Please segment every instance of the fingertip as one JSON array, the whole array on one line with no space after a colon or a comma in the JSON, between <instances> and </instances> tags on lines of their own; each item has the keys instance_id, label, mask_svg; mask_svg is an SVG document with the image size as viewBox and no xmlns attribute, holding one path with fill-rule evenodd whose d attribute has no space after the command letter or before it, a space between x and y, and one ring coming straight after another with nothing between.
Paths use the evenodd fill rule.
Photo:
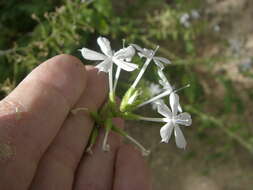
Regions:
<instances>
[{"instance_id":1,"label":"fingertip","mask_svg":"<svg viewBox=\"0 0 253 190\"><path fill-rule=\"evenodd\" d=\"M135 148L134 146L129 144L130 145L123 145L119 148L117 157L115 175L116 177L114 185L114 189L118 189L125 190L129 189L133 190L137 190L141 189L150 190L152 189L152 186L150 172L147 166L147 164L142 155L140 151Z\"/></svg>"},{"instance_id":2,"label":"fingertip","mask_svg":"<svg viewBox=\"0 0 253 190\"><path fill-rule=\"evenodd\" d=\"M67 102L69 107L72 107L80 97L86 86L87 80L87 74L86 70L81 61L77 58L66 54L61 54L63 55L58 55L44 62L34 69L17 87L6 99L10 98L12 100L17 100L22 103L26 104L26 102L32 102L28 99L38 99L40 94L46 94L50 95L55 94L57 95L50 98L57 100L64 98ZM51 93L53 91L56 93Z\"/></svg>"},{"instance_id":3,"label":"fingertip","mask_svg":"<svg viewBox=\"0 0 253 190\"><path fill-rule=\"evenodd\" d=\"M87 82L87 89L89 89L90 93L88 94L92 94L92 97L88 95L87 96L86 98L92 101L97 105L100 105L105 101L108 94L108 79L106 73L102 72L98 72L98 69L93 66L87 65L86 64L87 77L88 75Z\"/></svg>"},{"instance_id":4,"label":"fingertip","mask_svg":"<svg viewBox=\"0 0 253 190\"><path fill-rule=\"evenodd\" d=\"M138 162L140 161L144 164L142 165L146 164L146 162L141 153L140 150L139 150L134 146L131 144L125 144L121 146L119 150L122 157L125 157L127 155L131 156L131 159L132 161L137 160ZM122 160L127 162L129 161L126 160Z\"/></svg>"},{"instance_id":5,"label":"fingertip","mask_svg":"<svg viewBox=\"0 0 253 190\"><path fill-rule=\"evenodd\" d=\"M108 80L107 75L105 72L101 72L95 67L91 65L86 65L85 68L87 71L88 72L91 74L89 75L93 77L94 78L98 78L96 79L100 81L99 82L103 81L101 82L105 85L106 85Z\"/></svg>"},{"instance_id":6,"label":"fingertip","mask_svg":"<svg viewBox=\"0 0 253 190\"><path fill-rule=\"evenodd\" d=\"M124 127L124 123L125 123L123 119L118 117L117 118L113 118L113 124L117 126L118 127L123 129Z\"/></svg>"},{"instance_id":7,"label":"fingertip","mask_svg":"<svg viewBox=\"0 0 253 190\"><path fill-rule=\"evenodd\" d=\"M50 59L46 61L41 64L44 67L54 67L58 69L64 73L67 73L73 76L75 76L79 77L82 82L85 82L87 78L86 68L82 62L78 58L71 55L65 54L61 54L56 56L55 56Z\"/></svg>"},{"instance_id":8,"label":"fingertip","mask_svg":"<svg viewBox=\"0 0 253 190\"><path fill-rule=\"evenodd\" d=\"M73 100L70 100L73 106L79 98L84 90L85 90L87 82L87 72L85 67L81 61L78 58L71 55L66 54L62 54L54 57L41 64L41 68L38 67L38 72L35 68L35 72L37 72L38 77L41 75L45 74L50 72L51 74L45 77L45 80L50 82L53 81L55 82L51 83L61 92L65 95L66 98L70 97ZM42 78L43 80L43 76L40 76Z\"/></svg>"}]
</instances>

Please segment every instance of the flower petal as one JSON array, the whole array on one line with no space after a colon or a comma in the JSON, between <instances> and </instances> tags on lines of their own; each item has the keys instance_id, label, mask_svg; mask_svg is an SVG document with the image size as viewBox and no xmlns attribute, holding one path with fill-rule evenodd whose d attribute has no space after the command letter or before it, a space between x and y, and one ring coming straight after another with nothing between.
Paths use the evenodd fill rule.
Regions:
<instances>
[{"instance_id":1,"label":"flower petal","mask_svg":"<svg viewBox=\"0 0 253 190\"><path fill-rule=\"evenodd\" d=\"M180 125L189 126L193 123L192 122L191 115L189 113L185 112L183 113L182 113L176 116L175 118L175 122Z\"/></svg>"},{"instance_id":2,"label":"flower petal","mask_svg":"<svg viewBox=\"0 0 253 190\"><path fill-rule=\"evenodd\" d=\"M163 104L165 104L163 100L161 99L159 99L151 103L152 107L152 109L156 111L158 109L158 105Z\"/></svg>"},{"instance_id":3,"label":"flower petal","mask_svg":"<svg viewBox=\"0 0 253 190\"><path fill-rule=\"evenodd\" d=\"M163 57L158 57L156 56L153 58L165 64L172 64L170 63L172 62L167 59Z\"/></svg>"},{"instance_id":4,"label":"flower petal","mask_svg":"<svg viewBox=\"0 0 253 190\"><path fill-rule=\"evenodd\" d=\"M162 90L159 85L158 85L154 83L150 83L149 90L149 92L150 96L154 96L160 93L161 93Z\"/></svg>"},{"instance_id":5,"label":"flower petal","mask_svg":"<svg viewBox=\"0 0 253 190\"><path fill-rule=\"evenodd\" d=\"M143 52L143 47L142 49L139 45L135 44L129 44L137 50L137 51L142 52Z\"/></svg>"},{"instance_id":6,"label":"flower petal","mask_svg":"<svg viewBox=\"0 0 253 190\"><path fill-rule=\"evenodd\" d=\"M159 82L163 87L164 89L173 91L173 89L171 85L168 81L166 77L161 69L158 69L158 74L161 80L159 80Z\"/></svg>"},{"instance_id":7,"label":"flower petal","mask_svg":"<svg viewBox=\"0 0 253 190\"><path fill-rule=\"evenodd\" d=\"M148 58L152 58L152 57L154 53L154 51L149 49L143 48L142 48L136 44L129 44L132 46L138 51L139 51L138 54L141 58L144 57Z\"/></svg>"},{"instance_id":8,"label":"flower petal","mask_svg":"<svg viewBox=\"0 0 253 190\"><path fill-rule=\"evenodd\" d=\"M182 112L183 111L181 106L179 102L178 106L178 110L181 114Z\"/></svg>"},{"instance_id":9,"label":"flower petal","mask_svg":"<svg viewBox=\"0 0 253 190\"><path fill-rule=\"evenodd\" d=\"M146 55L142 54L144 53L139 52L137 53L140 58L146 57Z\"/></svg>"},{"instance_id":10,"label":"flower petal","mask_svg":"<svg viewBox=\"0 0 253 190\"><path fill-rule=\"evenodd\" d=\"M153 50L144 48L142 53L146 56L145 57L149 58L153 58L152 57L155 52Z\"/></svg>"},{"instance_id":11,"label":"flower petal","mask_svg":"<svg viewBox=\"0 0 253 190\"><path fill-rule=\"evenodd\" d=\"M163 142L168 143L170 139L172 132L174 128L173 124L171 123L173 122L170 122L166 124L160 129L160 135L162 139L161 142Z\"/></svg>"},{"instance_id":12,"label":"flower petal","mask_svg":"<svg viewBox=\"0 0 253 190\"><path fill-rule=\"evenodd\" d=\"M97 60L97 61L106 59L106 56L102 54L92 50L86 48L82 48L81 50L80 48L81 53L84 58L84 59L91 60Z\"/></svg>"},{"instance_id":13,"label":"flower petal","mask_svg":"<svg viewBox=\"0 0 253 190\"><path fill-rule=\"evenodd\" d=\"M154 58L155 59L153 59L155 63L159 68L161 70L165 69L164 68L164 65L158 60Z\"/></svg>"},{"instance_id":14,"label":"flower petal","mask_svg":"<svg viewBox=\"0 0 253 190\"><path fill-rule=\"evenodd\" d=\"M105 73L109 72L109 71L111 68L112 64L113 64L111 59L109 58L106 59L95 67L99 69L99 72L103 71L101 72L107 72Z\"/></svg>"},{"instance_id":15,"label":"flower petal","mask_svg":"<svg viewBox=\"0 0 253 190\"><path fill-rule=\"evenodd\" d=\"M174 128L174 132L176 144L178 148L182 148L185 149L185 148L187 144L187 143L183 134L180 128L181 127L175 126Z\"/></svg>"},{"instance_id":16,"label":"flower petal","mask_svg":"<svg viewBox=\"0 0 253 190\"><path fill-rule=\"evenodd\" d=\"M115 58L120 59L129 59L130 57L130 61L131 60L135 53L135 49L131 46L129 46L126 48L121 49L114 54Z\"/></svg>"},{"instance_id":17,"label":"flower petal","mask_svg":"<svg viewBox=\"0 0 253 190\"><path fill-rule=\"evenodd\" d=\"M122 69L126 71L130 71L129 72L134 70L138 68L138 65L132 63L126 62L125 61L114 58L113 57L113 62L117 65Z\"/></svg>"},{"instance_id":18,"label":"flower petal","mask_svg":"<svg viewBox=\"0 0 253 190\"><path fill-rule=\"evenodd\" d=\"M172 112L174 116L177 115L178 111L179 100L179 96L175 93L173 92L171 93L169 99L170 97L170 106L172 110Z\"/></svg>"},{"instance_id":19,"label":"flower petal","mask_svg":"<svg viewBox=\"0 0 253 190\"><path fill-rule=\"evenodd\" d=\"M157 104L158 109L158 113L159 113L165 117L168 118L172 118L172 113L169 107L165 104L161 102L159 102L158 106Z\"/></svg>"},{"instance_id":20,"label":"flower petal","mask_svg":"<svg viewBox=\"0 0 253 190\"><path fill-rule=\"evenodd\" d=\"M103 37L98 37L97 42L98 43L100 47L102 52L106 55L108 56L112 56L113 54L111 49L110 42L107 38Z\"/></svg>"},{"instance_id":21,"label":"flower petal","mask_svg":"<svg viewBox=\"0 0 253 190\"><path fill-rule=\"evenodd\" d=\"M166 77L161 69L158 69L158 74L161 80L165 82L167 82L168 81Z\"/></svg>"}]
</instances>

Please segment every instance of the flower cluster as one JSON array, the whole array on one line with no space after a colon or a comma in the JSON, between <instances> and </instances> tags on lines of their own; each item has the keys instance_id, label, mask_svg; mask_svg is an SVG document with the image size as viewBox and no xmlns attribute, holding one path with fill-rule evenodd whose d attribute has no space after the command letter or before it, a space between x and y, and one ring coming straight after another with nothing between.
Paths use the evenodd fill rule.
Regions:
<instances>
[{"instance_id":1,"label":"flower cluster","mask_svg":"<svg viewBox=\"0 0 253 190\"><path fill-rule=\"evenodd\" d=\"M108 73L109 81L109 98L107 102L99 112L89 112L99 126L105 126L105 135L103 143L103 150L108 151L110 147L107 143L108 136L111 130L112 131L116 132L130 140L138 146L142 151L145 156L150 152L144 148L139 142L134 139L123 130L112 124L112 117L119 117L130 120L140 120L165 123L160 130L161 142L168 143L173 131L177 147L181 148L185 148L187 143L179 126L190 126L192 122L190 114L183 111L179 101L178 91L189 86L189 84L179 89L174 89L167 79L163 71L165 65L171 64L171 62L166 58L155 56L158 47L154 50L143 48L135 44L131 44L117 51L113 51L110 44L110 41L104 37L98 37L97 42L102 52L102 53L97 52L84 47L80 51L84 59L95 61L99 61L99 64L95 67L98 68L98 72L103 72ZM116 90L120 74L122 70L129 72L139 69L139 73L134 81L123 97L120 106L117 106L115 100L116 94ZM150 87L151 97L145 99L142 97L143 93L143 89L137 86L148 67L153 62L157 67L157 71L159 78L159 85L157 84L151 83ZM147 105L152 103L153 107L164 117L158 118L153 118L141 116L135 113L134 113L136 109ZM132 63L132 59L136 52L141 59L145 59L145 61L141 68L136 64ZM90 147L87 149L90 150L95 141L98 127L95 127L91 135L90 142ZM169 101L170 109L166 104L164 98L169 96ZM78 108L72 112L82 110L88 111L87 109ZM114 67L117 66L116 72L114 72Z\"/></svg>"}]
</instances>

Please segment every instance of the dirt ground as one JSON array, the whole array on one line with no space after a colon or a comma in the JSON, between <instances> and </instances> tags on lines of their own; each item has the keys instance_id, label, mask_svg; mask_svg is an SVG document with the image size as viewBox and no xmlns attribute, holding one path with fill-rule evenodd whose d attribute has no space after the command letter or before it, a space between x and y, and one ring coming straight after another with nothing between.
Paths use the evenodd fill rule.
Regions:
<instances>
[{"instance_id":1,"label":"dirt ground","mask_svg":"<svg viewBox=\"0 0 253 190\"><path fill-rule=\"evenodd\" d=\"M239 145L227 137L219 130L215 128L204 129L204 131L196 131L197 126L194 125L194 117L193 120L193 125L185 129L184 133L188 143L186 150L180 150L176 148L173 137L169 144L160 144L160 137L159 132L160 126L155 126L151 123L131 124L128 128L130 132L135 138L140 140L146 147L150 147L152 153L147 159L152 170L154 183L154 189L159 190L238 190L253 190L253 156L251 155ZM253 16L253 0L207 0L208 6L205 11L211 12L216 16L212 19L220 26L220 35L224 36L231 46L223 53L247 57L253 56L253 26L252 22ZM242 63L238 61L229 65L221 65L223 68L228 70L228 75L230 75L232 80L235 80L245 84L245 85L252 84L252 81L248 81L238 74L238 64Z\"/></svg>"}]
</instances>

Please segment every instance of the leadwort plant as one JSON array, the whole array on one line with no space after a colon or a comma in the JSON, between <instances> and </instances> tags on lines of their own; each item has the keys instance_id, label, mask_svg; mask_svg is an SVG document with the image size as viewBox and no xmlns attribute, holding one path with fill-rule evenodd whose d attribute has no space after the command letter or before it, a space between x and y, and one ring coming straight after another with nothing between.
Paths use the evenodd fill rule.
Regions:
<instances>
[{"instance_id":1,"label":"leadwort plant","mask_svg":"<svg viewBox=\"0 0 253 190\"><path fill-rule=\"evenodd\" d=\"M192 122L190 114L182 111L182 108L179 103L179 97L177 93L180 90L190 86L188 85L177 90L173 89L163 72L164 64L171 64L171 62L166 58L154 56L159 47L154 50L143 48L135 44L131 44L127 47L124 47L116 52L112 50L109 40L104 37L98 37L97 42L103 54L84 47L80 51L84 59L101 62L95 67L98 68L98 72L103 72L108 73L109 81L109 96L108 100L102 108L97 112L91 112L85 108L77 108L71 111L74 114L79 111L85 111L89 113L95 121L96 123L90 138L90 143L87 151L91 151L97 137L99 126L105 126L105 134L102 147L103 151L109 151L110 147L107 142L110 132L113 131L130 140L142 151L143 155L147 155L151 152L144 148L138 141L133 138L122 129L114 125L112 121L113 117L119 117L128 120L142 120L146 121L166 123L160 130L160 134L162 139L161 142L168 143L172 133L174 130L174 134L177 147L185 149L187 143L181 130L179 125L190 126ZM146 59L136 78L123 97L119 107L115 101L116 93L116 89L121 71L122 70L132 72L140 67L136 64L132 63L131 61L137 50L139 57ZM153 61L157 67L159 79L159 83L163 88L159 90L150 99L143 101L143 89L137 87L147 68ZM165 117L161 118L152 118L139 115L135 113L136 109L147 105L149 104L154 104L157 112ZM169 102L171 109L165 104L163 100L166 96L169 96ZM113 73L114 63L117 67L117 69L113 77L114 71Z\"/></svg>"}]
</instances>

